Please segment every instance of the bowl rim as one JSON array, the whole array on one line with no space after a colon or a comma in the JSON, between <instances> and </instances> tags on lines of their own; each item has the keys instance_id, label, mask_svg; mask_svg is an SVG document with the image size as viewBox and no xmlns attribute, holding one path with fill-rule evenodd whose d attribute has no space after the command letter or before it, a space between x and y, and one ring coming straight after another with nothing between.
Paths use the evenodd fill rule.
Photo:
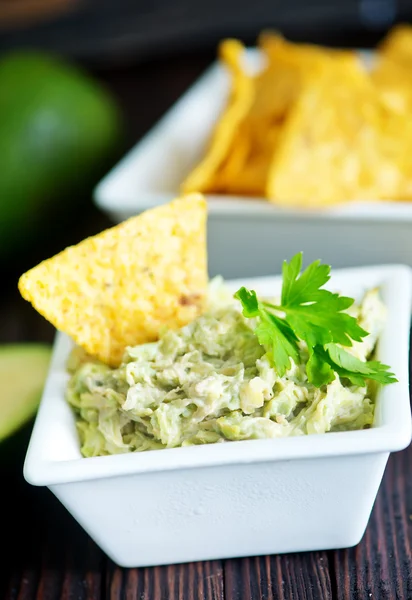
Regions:
<instances>
[{"instance_id":1,"label":"bowl rim","mask_svg":"<svg viewBox=\"0 0 412 600\"><path fill-rule=\"evenodd\" d=\"M286 461L397 451L408 446L411 440L412 428L409 389L409 342L412 299L412 269L404 265L382 265L332 270L332 287L345 290L345 284L360 292L380 283L388 310L388 317L377 352L379 358L390 364L400 382L379 389L375 419L381 420L375 427L365 430L272 439L255 440L168 449L157 451L86 458L81 457L77 442L76 456L65 454L55 450L64 450L64 437L76 436L73 413L64 398L64 391L68 378L64 366L73 342L65 335L57 332L49 372L24 463L24 477L31 484L48 486L64 483L164 471L271 461ZM280 286L281 276L227 280L232 290L243 285L262 289L266 286Z\"/></svg>"}]
</instances>

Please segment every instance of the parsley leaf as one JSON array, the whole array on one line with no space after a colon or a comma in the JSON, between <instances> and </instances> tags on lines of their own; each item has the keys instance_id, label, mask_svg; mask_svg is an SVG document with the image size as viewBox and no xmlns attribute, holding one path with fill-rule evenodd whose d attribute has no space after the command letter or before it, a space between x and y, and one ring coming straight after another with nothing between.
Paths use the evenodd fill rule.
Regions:
<instances>
[{"instance_id":1,"label":"parsley leaf","mask_svg":"<svg viewBox=\"0 0 412 600\"><path fill-rule=\"evenodd\" d=\"M258 316L260 312L258 299L255 291L250 291L245 288L246 287L242 287L235 293L234 297L240 301L242 305L243 309L243 315L248 318L252 318Z\"/></svg>"},{"instance_id":2,"label":"parsley leaf","mask_svg":"<svg viewBox=\"0 0 412 600\"><path fill-rule=\"evenodd\" d=\"M260 344L269 349L270 354L280 376L283 376L287 370L291 368L291 358L296 364L299 360L299 348L297 344L298 341L293 331L286 322L275 316L263 310L261 320L255 331Z\"/></svg>"},{"instance_id":3,"label":"parsley leaf","mask_svg":"<svg viewBox=\"0 0 412 600\"><path fill-rule=\"evenodd\" d=\"M354 373L357 380L357 373L365 378L372 379L382 384L389 384L397 381L393 373L389 372L390 367L377 361L368 361L364 362L352 355L342 348L334 344L327 344L326 349L329 356L331 365L337 372L341 371L343 377L347 377L353 382Z\"/></svg>"},{"instance_id":4,"label":"parsley leaf","mask_svg":"<svg viewBox=\"0 0 412 600\"><path fill-rule=\"evenodd\" d=\"M235 293L235 298L239 299L242 305L244 316L248 318L260 317L260 321L255 330L255 332L261 345L267 348L280 376L283 376L291 366L290 358L298 363L299 357L298 339L290 327L285 321L273 314L265 310L261 303L259 303L255 292L242 287Z\"/></svg>"},{"instance_id":5,"label":"parsley leaf","mask_svg":"<svg viewBox=\"0 0 412 600\"><path fill-rule=\"evenodd\" d=\"M318 387L330 383L335 377L335 373L350 380L354 385L365 385L365 379L372 379L384 385L397 381L393 373L389 372L389 367L377 361L362 361L346 351L341 346L351 347L354 341L360 342L369 333L360 327L356 319L345 312L354 303L353 299L329 291L321 288L330 280L330 266L321 264L319 260L313 262L302 273L302 253L298 253L289 262L284 261L282 271L283 277L280 305L275 305L258 299L255 291L241 287L234 296L242 303L244 317L257 318L258 322L255 331L260 344L266 348L279 375L283 376L291 366L291 361L299 362L299 340L305 342L309 352L309 359L306 368L309 382Z\"/></svg>"},{"instance_id":6,"label":"parsley leaf","mask_svg":"<svg viewBox=\"0 0 412 600\"><path fill-rule=\"evenodd\" d=\"M343 312L353 304L354 300L320 288L330 280L330 265L321 265L319 260L312 263L299 275L302 263L302 253L298 253L289 263L284 260L283 269L283 278L281 302L281 309L286 315L288 321L298 337L306 342L308 346L313 347L318 344L323 345L333 342L348 346L353 345L351 340L360 341L368 334L358 324L355 318Z\"/></svg>"},{"instance_id":7,"label":"parsley leaf","mask_svg":"<svg viewBox=\"0 0 412 600\"><path fill-rule=\"evenodd\" d=\"M308 379L311 383L317 387L331 383L335 378L335 374L325 355L324 350L322 346L315 346L310 354L306 367Z\"/></svg>"}]
</instances>

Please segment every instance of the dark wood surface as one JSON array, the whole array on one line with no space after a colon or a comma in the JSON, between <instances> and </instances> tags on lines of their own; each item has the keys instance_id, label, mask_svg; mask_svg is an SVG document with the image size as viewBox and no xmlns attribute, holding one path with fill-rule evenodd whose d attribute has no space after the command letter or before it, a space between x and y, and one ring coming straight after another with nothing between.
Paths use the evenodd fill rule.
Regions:
<instances>
[{"instance_id":1,"label":"dark wood surface","mask_svg":"<svg viewBox=\"0 0 412 600\"><path fill-rule=\"evenodd\" d=\"M0 503L1 513L0 598L27 600L34 598L51 600L66 599L207 600L379 600L412 600L412 479L411 474L412 448L391 456L365 536L356 549L240 559L130 570L118 568L107 558L47 489L31 487L22 478L22 465L31 429L30 425L0 446ZM127 145L131 146L157 119L207 65L212 54L176 58L119 70L95 72L96 76L110 87L124 110L128 125ZM104 228L109 222L91 206L90 198L86 196L84 207L72 227L62 230L59 235L42 239L38 246L16 264L2 265L0 304L0 342L39 340L52 341L53 329L19 297L16 288L17 277L21 270L67 245Z\"/></svg>"}]
</instances>

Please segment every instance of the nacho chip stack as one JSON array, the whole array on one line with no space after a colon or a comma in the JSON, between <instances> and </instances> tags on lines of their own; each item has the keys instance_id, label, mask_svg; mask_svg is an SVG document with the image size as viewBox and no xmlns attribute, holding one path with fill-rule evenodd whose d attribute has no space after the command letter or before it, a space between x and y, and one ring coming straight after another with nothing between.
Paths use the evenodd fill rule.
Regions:
<instances>
[{"instance_id":1,"label":"nacho chip stack","mask_svg":"<svg viewBox=\"0 0 412 600\"><path fill-rule=\"evenodd\" d=\"M229 158L235 162L237 154L232 152L233 146L232 142L236 135L237 130L244 116L249 110L253 97L252 79L245 71L242 64L243 47L241 43L236 40L228 39L222 44L219 51L221 59L228 67L232 80L232 88L225 112L216 124L206 156L182 184L182 192L186 193L194 191L201 192L212 191L218 187L219 171L224 163Z\"/></svg>"},{"instance_id":2,"label":"nacho chip stack","mask_svg":"<svg viewBox=\"0 0 412 600\"><path fill-rule=\"evenodd\" d=\"M412 200L412 137L410 113L412 106L412 80L409 75L412 64L412 26L400 26L390 33L378 51L378 58L370 73L353 51L337 50L306 44L294 44L275 34L265 33L260 36L259 45L265 64L257 74L248 76L248 87L238 86L245 68L242 47L238 44L229 64L233 77L234 91L213 135L211 145L203 160L184 183L184 189L194 191L200 180L193 176L209 168L201 190L210 193L265 197L274 203L286 206L314 207L354 200ZM239 103L243 94L242 112L237 112L236 127L230 113L235 95ZM225 124L231 135L224 138Z\"/></svg>"}]
</instances>

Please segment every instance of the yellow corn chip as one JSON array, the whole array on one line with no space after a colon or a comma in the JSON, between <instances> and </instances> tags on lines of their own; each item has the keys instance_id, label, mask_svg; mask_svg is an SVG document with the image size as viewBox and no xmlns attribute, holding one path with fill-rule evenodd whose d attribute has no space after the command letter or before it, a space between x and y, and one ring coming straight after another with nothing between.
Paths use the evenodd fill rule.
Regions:
<instances>
[{"instance_id":1,"label":"yellow corn chip","mask_svg":"<svg viewBox=\"0 0 412 600\"><path fill-rule=\"evenodd\" d=\"M274 202L287 205L312 206L329 204L355 199L369 199L397 197L408 192L410 186L406 176L409 168L408 150L411 146L410 125L384 105L371 82L368 74L355 60L339 60L321 70L315 78L309 79L284 128L268 179L267 195ZM401 142L402 127L405 134Z\"/></svg>"},{"instance_id":2,"label":"yellow corn chip","mask_svg":"<svg viewBox=\"0 0 412 600\"><path fill-rule=\"evenodd\" d=\"M308 77L315 77L324 66L341 62L360 63L358 58L353 51L337 50L306 44L296 44L287 41L279 35L266 32L259 37L259 46L266 63L256 75L250 76L245 73L243 63L243 45L233 40L226 40L220 48L233 74L233 90L227 109L219 121L214 133L209 151L204 159L183 184L183 189L228 194L239 194L253 196L266 196L271 167L274 163L280 141L283 137L283 129Z\"/></svg>"},{"instance_id":3,"label":"yellow corn chip","mask_svg":"<svg viewBox=\"0 0 412 600\"><path fill-rule=\"evenodd\" d=\"M376 67L372 70L371 75L372 80L387 106L396 112L412 114L412 88L411 69L406 66L391 59L383 56L378 61Z\"/></svg>"},{"instance_id":4,"label":"yellow corn chip","mask_svg":"<svg viewBox=\"0 0 412 600\"><path fill-rule=\"evenodd\" d=\"M319 51L309 55L301 51L298 45L289 43L278 35L266 34L259 37L259 45L267 60L267 65L254 79L255 92L252 105L239 128L239 135L248 140L248 152L243 163L225 191L260 196L264 195L270 165L273 158L285 119L301 89L303 74L311 68L315 60L321 60L325 58L326 54Z\"/></svg>"},{"instance_id":5,"label":"yellow corn chip","mask_svg":"<svg viewBox=\"0 0 412 600\"><path fill-rule=\"evenodd\" d=\"M350 56L354 59L354 53L346 51L334 51L316 46L296 44L287 41L277 34L265 33L260 36L259 45L266 59L266 66L253 79L254 91L253 100L249 110L237 127L237 131L228 150L226 159L218 171L215 182L215 191L226 193L264 196L269 170L285 120L302 87L302 79L325 61L337 60L342 56Z\"/></svg>"},{"instance_id":6,"label":"yellow corn chip","mask_svg":"<svg viewBox=\"0 0 412 600\"><path fill-rule=\"evenodd\" d=\"M247 161L250 150L249 147L249 141L244 131L243 123L240 123L229 148L226 156L217 170L214 177L213 186L213 192L224 193L230 192L233 188L234 183L238 177L241 170Z\"/></svg>"},{"instance_id":7,"label":"yellow corn chip","mask_svg":"<svg viewBox=\"0 0 412 600\"><path fill-rule=\"evenodd\" d=\"M201 195L193 194L175 200L168 204L150 210L67 249L50 259L46 260L23 275L19 281L19 289L23 297L32 303L36 310L60 330L66 333L89 354L112 366L116 366L120 363L126 347L155 340L163 327L178 328L193 320L203 310L207 281L205 226L206 222L206 203Z\"/></svg>"},{"instance_id":8,"label":"yellow corn chip","mask_svg":"<svg viewBox=\"0 0 412 600\"><path fill-rule=\"evenodd\" d=\"M267 53L270 59L272 55L276 55L281 50L294 58L294 60L311 60L323 57L327 55L333 58L345 57L349 54L356 54L353 50L335 48L307 43L299 43L288 41L278 32L270 30L263 30L259 36L259 47Z\"/></svg>"},{"instance_id":9,"label":"yellow corn chip","mask_svg":"<svg viewBox=\"0 0 412 600\"><path fill-rule=\"evenodd\" d=\"M233 194L262 196L265 190L265 185L268 170L273 153L281 128L280 124L274 124L263 130L261 125L257 123L252 133L247 120L240 127L228 157L217 174L216 181L216 188L219 192Z\"/></svg>"},{"instance_id":10,"label":"yellow corn chip","mask_svg":"<svg viewBox=\"0 0 412 600\"><path fill-rule=\"evenodd\" d=\"M291 62L287 53L283 62L283 48L285 41L279 36L270 35L265 38L266 42L274 49L271 56L267 55L267 65L256 75L250 79L253 86L253 96L248 109L238 123L234 134L227 148L225 157L216 171L212 191L220 193L255 195L260 195L264 193L268 170L283 119L294 94L288 90L293 86L293 92L297 88L299 81L296 66L296 61ZM239 55L238 69L242 69ZM289 93L284 93L285 87Z\"/></svg>"},{"instance_id":11,"label":"yellow corn chip","mask_svg":"<svg viewBox=\"0 0 412 600\"><path fill-rule=\"evenodd\" d=\"M406 24L399 24L391 29L378 48L378 52L379 52L386 57L391 59L408 67L412 67L412 25Z\"/></svg>"},{"instance_id":12,"label":"yellow corn chip","mask_svg":"<svg viewBox=\"0 0 412 600\"><path fill-rule=\"evenodd\" d=\"M309 44L299 44L288 41L277 35L264 32L259 38L259 46L267 57L267 67L258 78L254 105L252 106L251 113L271 119L283 119L300 93L302 88L303 79L324 65L341 60L358 61L355 52L346 50L336 50Z\"/></svg>"},{"instance_id":13,"label":"yellow corn chip","mask_svg":"<svg viewBox=\"0 0 412 600\"><path fill-rule=\"evenodd\" d=\"M181 186L183 192L200 192L215 191L214 181L218 170L227 156L229 148L238 128L239 124L249 109L253 95L252 79L244 70L242 64L242 58L244 51L244 47L239 41L228 39L221 44L219 51L221 59L229 69L232 77L233 83L232 89L227 107L217 122L208 150L204 158L188 176Z\"/></svg>"}]
</instances>

